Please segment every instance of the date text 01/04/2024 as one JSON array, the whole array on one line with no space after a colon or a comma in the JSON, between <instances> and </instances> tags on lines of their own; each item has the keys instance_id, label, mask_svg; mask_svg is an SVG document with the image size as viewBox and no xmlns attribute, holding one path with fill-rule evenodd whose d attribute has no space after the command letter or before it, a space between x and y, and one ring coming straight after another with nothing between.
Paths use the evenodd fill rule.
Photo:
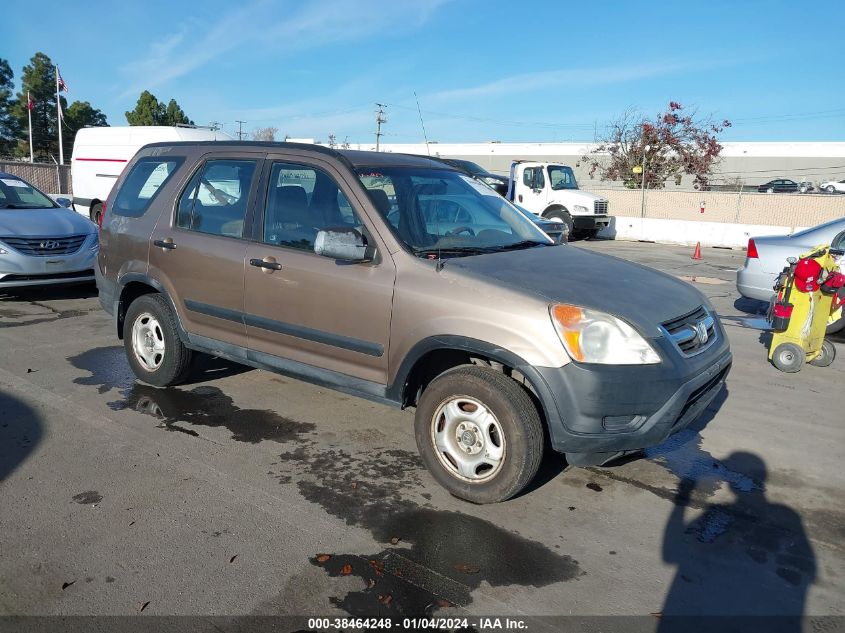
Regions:
<instances>
[{"instance_id":1,"label":"date text 01/04/2024","mask_svg":"<svg viewBox=\"0 0 845 633\"><path fill-rule=\"evenodd\" d=\"M400 628L404 630L444 630L448 631L473 629L479 632L501 630L527 630L527 624L523 619L506 617L454 618L405 618L398 620L387 618L309 618L308 623L308 629L322 631L351 630L389 630L395 628Z\"/></svg>"}]
</instances>

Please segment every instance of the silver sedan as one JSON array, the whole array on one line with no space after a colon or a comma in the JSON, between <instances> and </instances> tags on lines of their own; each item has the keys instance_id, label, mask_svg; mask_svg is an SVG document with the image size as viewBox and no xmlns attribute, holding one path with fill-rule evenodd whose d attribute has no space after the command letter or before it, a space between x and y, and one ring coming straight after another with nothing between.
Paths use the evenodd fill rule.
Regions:
<instances>
[{"instance_id":1,"label":"silver sedan","mask_svg":"<svg viewBox=\"0 0 845 633\"><path fill-rule=\"evenodd\" d=\"M15 287L73 283L94 280L94 268L99 245L97 226L79 214L54 202L51 198L17 176L0 172L0 290Z\"/></svg>"},{"instance_id":2,"label":"silver sedan","mask_svg":"<svg viewBox=\"0 0 845 633\"><path fill-rule=\"evenodd\" d=\"M845 249L845 218L828 222L787 236L768 236L754 237L749 240L747 254L744 266L737 271L737 289L742 296L763 301L769 301L774 293L773 288L776 278L786 265L788 257L795 257L819 245L830 244L835 248ZM831 318L827 333L832 333L845 328L845 318L841 310ZM845 262L841 266L845 273Z\"/></svg>"}]
</instances>

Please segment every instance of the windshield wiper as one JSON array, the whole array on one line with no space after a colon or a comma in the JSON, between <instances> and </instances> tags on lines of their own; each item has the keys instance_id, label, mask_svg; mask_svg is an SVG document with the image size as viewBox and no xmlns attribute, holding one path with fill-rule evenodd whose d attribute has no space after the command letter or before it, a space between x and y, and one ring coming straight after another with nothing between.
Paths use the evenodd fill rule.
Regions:
<instances>
[{"instance_id":1,"label":"windshield wiper","mask_svg":"<svg viewBox=\"0 0 845 633\"><path fill-rule=\"evenodd\" d=\"M434 255L440 255L444 254L448 255L455 254L477 254L489 252L488 247L464 246L450 246L450 247L414 249L414 253L419 256Z\"/></svg>"},{"instance_id":2,"label":"windshield wiper","mask_svg":"<svg viewBox=\"0 0 845 633\"><path fill-rule=\"evenodd\" d=\"M524 240L510 244L492 247L491 247L484 252L498 252L514 250L520 250L534 247L535 246L551 246L551 244L534 240Z\"/></svg>"}]
</instances>

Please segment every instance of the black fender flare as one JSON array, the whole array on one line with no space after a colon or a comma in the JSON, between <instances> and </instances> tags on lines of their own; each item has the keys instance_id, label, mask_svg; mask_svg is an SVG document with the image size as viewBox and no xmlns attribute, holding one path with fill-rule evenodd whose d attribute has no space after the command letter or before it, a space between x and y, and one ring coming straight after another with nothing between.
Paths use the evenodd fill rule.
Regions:
<instances>
[{"instance_id":1,"label":"black fender flare","mask_svg":"<svg viewBox=\"0 0 845 633\"><path fill-rule=\"evenodd\" d=\"M160 294L166 298L176 319L177 325L177 333L183 344L188 345L189 341L187 334L182 325L180 317L172 298L160 281L144 273L130 272L120 276L117 282L117 290L115 298L114 318L116 330L119 338L123 339L122 327L123 319L126 309L121 298L124 290L127 285L134 282L140 282L153 288Z\"/></svg>"},{"instance_id":2,"label":"black fender flare","mask_svg":"<svg viewBox=\"0 0 845 633\"><path fill-rule=\"evenodd\" d=\"M532 365L516 354L504 348L482 340L456 335L438 335L423 339L415 344L404 357L391 383L387 386L386 393L387 397L405 406L408 401L407 387L413 369L419 360L432 351L443 350L454 350L485 357L508 366L520 372L529 382L539 400L546 420L557 419L559 416L553 395L548 385L539 372Z\"/></svg>"}]
</instances>

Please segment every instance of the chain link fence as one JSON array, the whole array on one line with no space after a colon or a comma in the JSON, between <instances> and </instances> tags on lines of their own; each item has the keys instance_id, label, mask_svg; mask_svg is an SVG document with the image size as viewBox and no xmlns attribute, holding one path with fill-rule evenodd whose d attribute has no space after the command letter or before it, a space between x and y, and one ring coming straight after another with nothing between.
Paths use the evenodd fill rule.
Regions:
<instances>
[{"instance_id":1,"label":"chain link fence","mask_svg":"<svg viewBox=\"0 0 845 633\"><path fill-rule=\"evenodd\" d=\"M57 165L53 163L32 163L9 159L0 158L0 172L11 174L17 176L30 183L46 193L51 194L72 194L71 169L68 165Z\"/></svg>"},{"instance_id":2,"label":"chain link fence","mask_svg":"<svg viewBox=\"0 0 845 633\"><path fill-rule=\"evenodd\" d=\"M792 227L809 227L828 221L845 217L845 195L823 194L758 193L756 189L752 191L696 191L646 190L644 194L641 190L617 188L590 188L590 192L609 198L610 215L617 216L663 219Z\"/></svg>"}]
</instances>

